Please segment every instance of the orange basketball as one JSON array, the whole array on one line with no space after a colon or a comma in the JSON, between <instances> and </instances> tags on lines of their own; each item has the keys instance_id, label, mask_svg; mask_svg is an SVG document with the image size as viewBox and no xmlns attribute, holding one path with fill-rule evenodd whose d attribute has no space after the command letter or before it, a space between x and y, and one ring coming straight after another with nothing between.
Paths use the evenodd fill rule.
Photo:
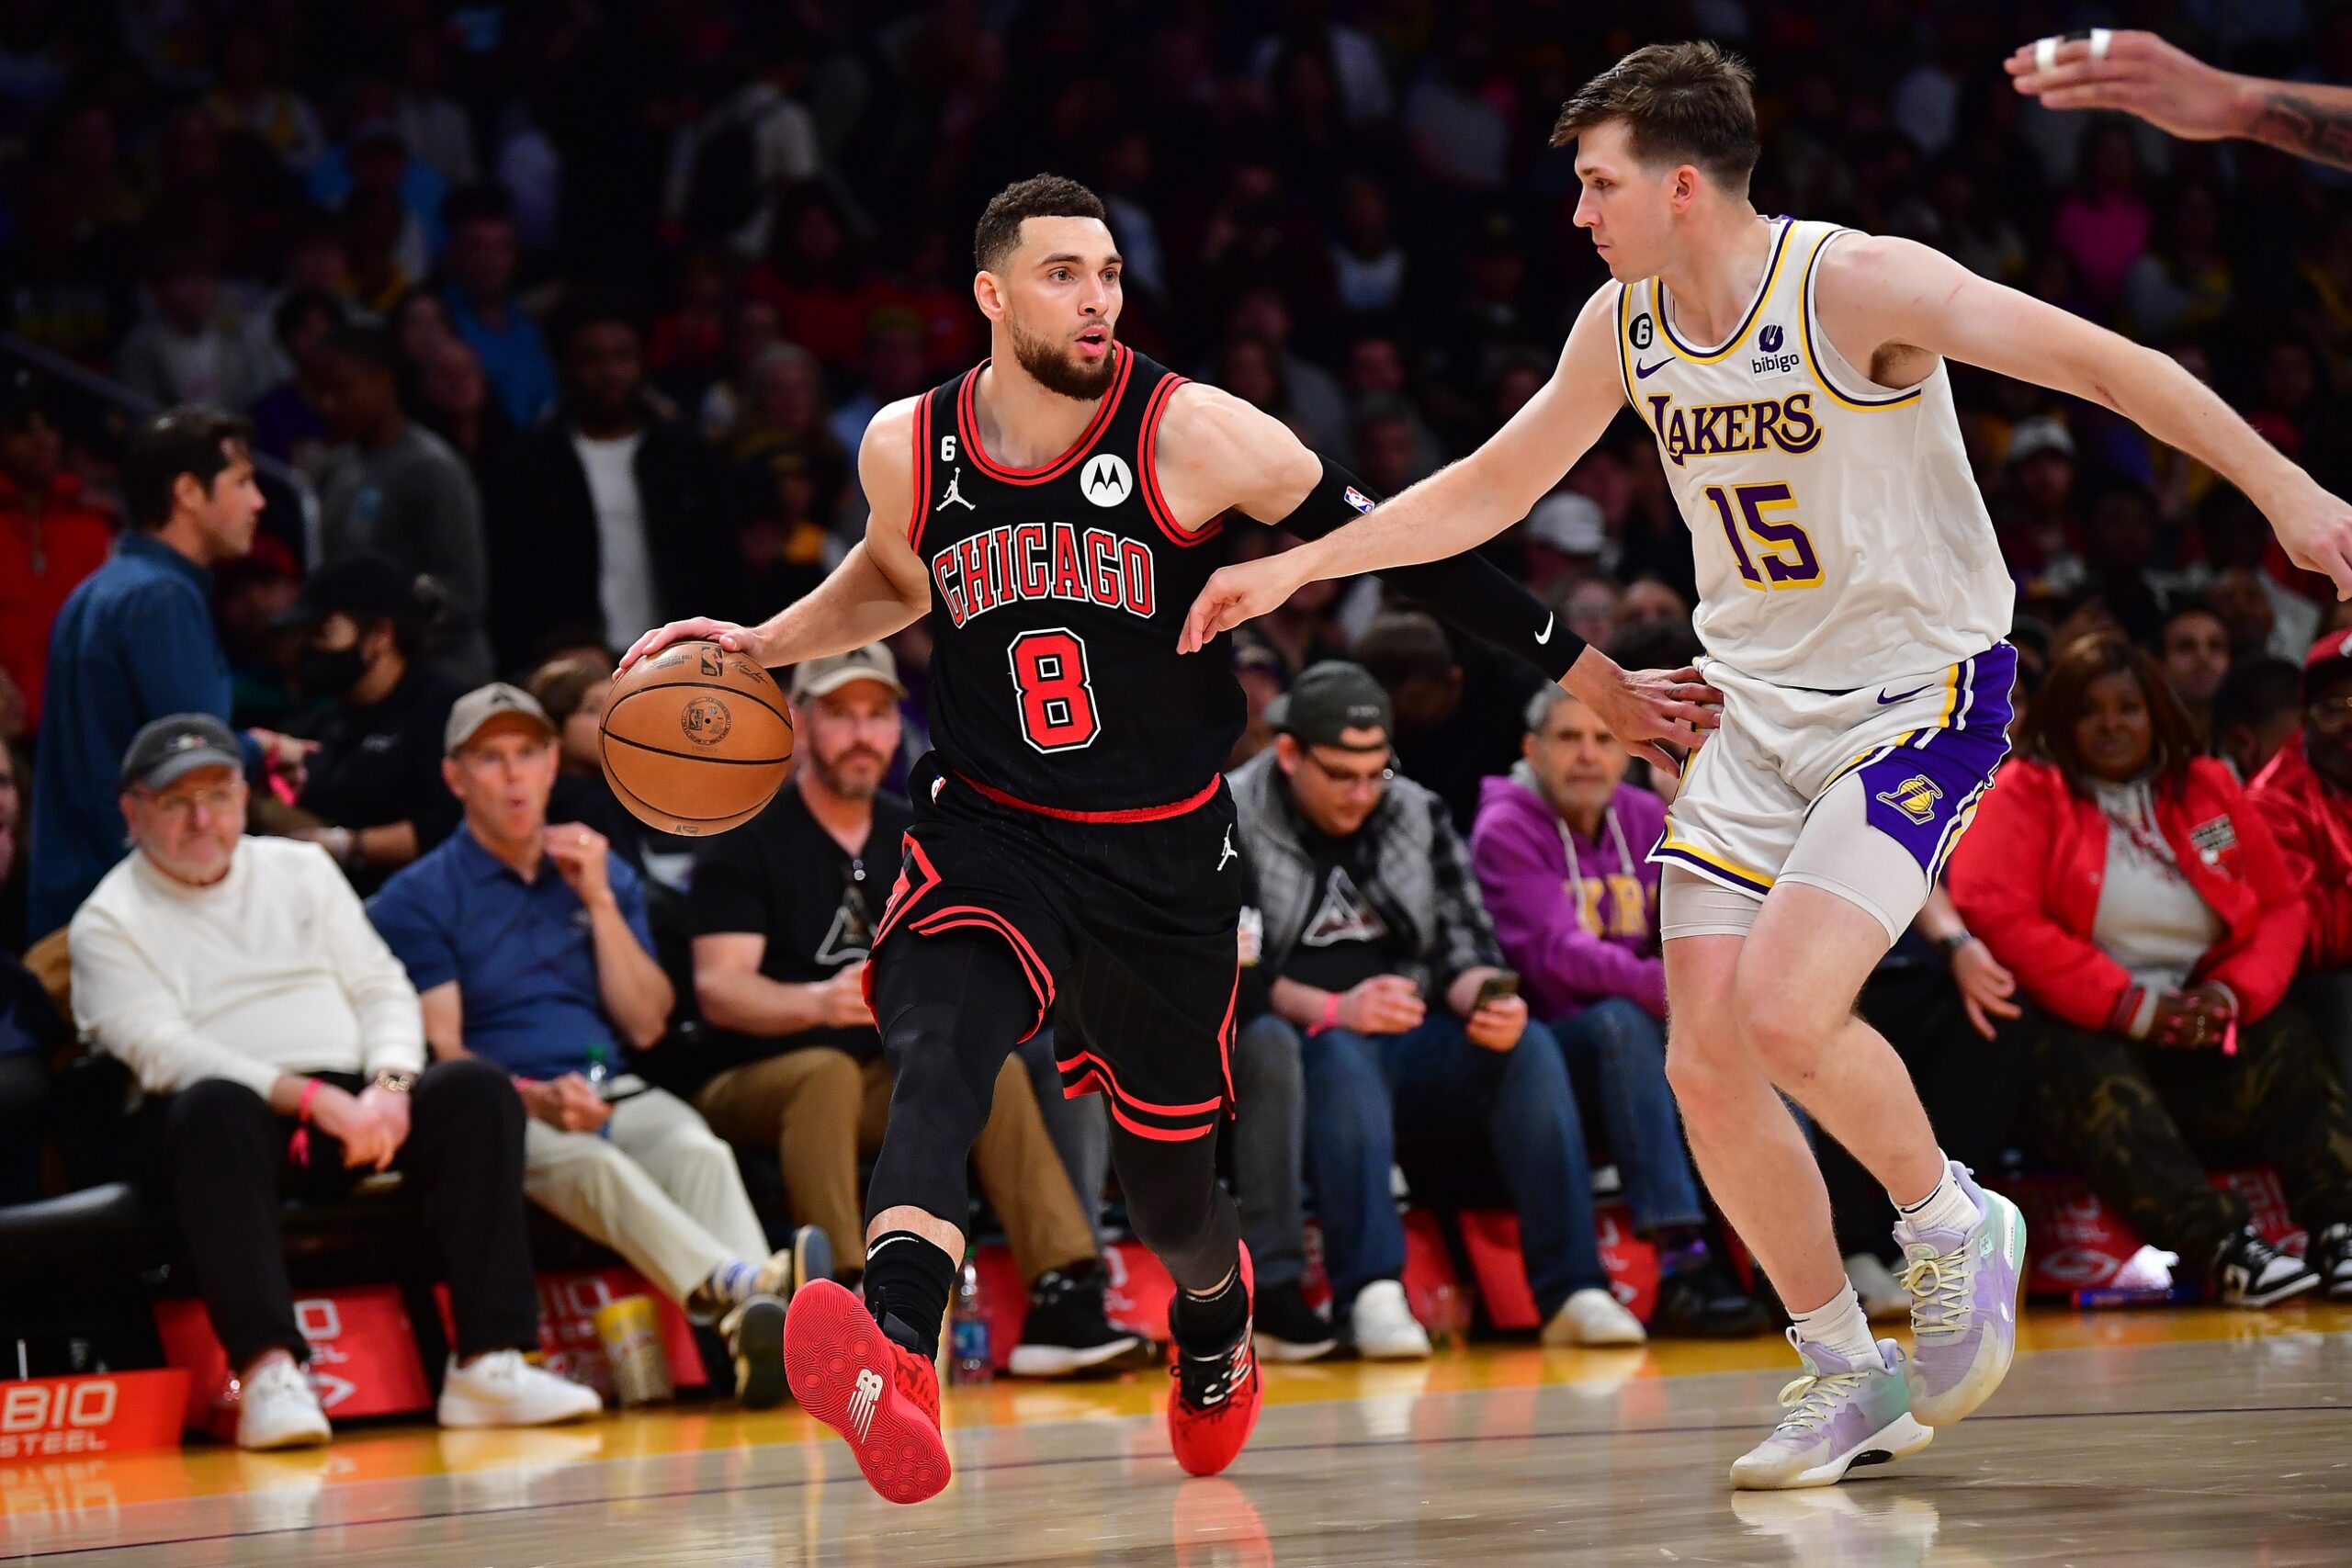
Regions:
<instances>
[{"instance_id":1,"label":"orange basketball","mask_svg":"<svg viewBox=\"0 0 2352 1568\"><path fill-rule=\"evenodd\" d=\"M616 680L601 722L600 750L605 774L618 797L637 818L657 829L684 836L707 836L737 826L760 811L774 796L786 774L794 735L784 695L769 674L748 657L705 640L677 643L635 664Z\"/></svg>"}]
</instances>

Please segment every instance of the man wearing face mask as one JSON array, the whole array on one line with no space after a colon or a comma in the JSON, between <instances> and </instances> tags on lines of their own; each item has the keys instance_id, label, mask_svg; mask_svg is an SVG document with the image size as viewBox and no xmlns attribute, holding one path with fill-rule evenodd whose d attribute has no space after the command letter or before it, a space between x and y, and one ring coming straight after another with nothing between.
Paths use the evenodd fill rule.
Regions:
<instances>
[{"instance_id":1,"label":"man wearing face mask","mask_svg":"<svg viewBox=\"0 0 2352 1568\"><path fill-rule=\"evenodd\" d=\"M317 822L295 833L327 849L363 896L449 835L460 815L440 775L443 729L462 687L439 669L418 661L426 620L411 576L386 558L364 553L318 568L278 624L306 632L296 667L302 694L322 706L305 732L319 742L296 805Z\"/></svg>"}]
</instances>

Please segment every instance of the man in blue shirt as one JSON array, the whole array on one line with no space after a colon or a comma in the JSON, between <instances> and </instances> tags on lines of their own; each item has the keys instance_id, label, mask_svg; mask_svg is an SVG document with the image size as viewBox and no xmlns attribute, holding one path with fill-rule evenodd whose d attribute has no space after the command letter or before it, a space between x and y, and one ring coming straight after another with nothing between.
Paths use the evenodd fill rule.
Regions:
<instances>
[{"instance_id":1,"label":"man in blue shirt","mask_svg":"<svg viewBox=\"0 0 2352 1568\"><path fill-rule=\"evenodd\" d=\"M51 632L33 795L27 934L35 940L64 925L126 848L126 828L118 801L119 763L133 736L150 720L175 713L204 713L226 722L231 714L231 675L210 613L211 567L248 553L264 503L248 452L251 432L244 420L191 404L154 416L132 434L123 463L123 485L130 525L110 560L78 586L62 607ZM245 741L247 765L297 761L305 747L266 731L252 731Z\"/></svg>"},{"instance_id":2,"label":"man in blue shirt","mask_svg":"<svg viewBox=\"0 0 2352 1568\"><path fill-rule=\"evenodd\" d=\"M512 292L520 254L512 197L501 186L486 183L454 193L441 209L449 241L444 266L449 283L444 297L456 332L477 353L482 372L518 428L529 430L554 402L558 390L553 364L539 328Z\"/></svg>"},{"instance_id":3,"label":"man in blue shirt","mask_svg":"<svg viewBox=\"0 0 2352 1568\"><path fill-rule=\"evenodd\" d=\"M783 1399L783 1298L805 1278L831 1276L831 1251L813 1226L772 1258L731 1153L688 1104L620 1069L622 1050L652 1048L667 1030L674 991L654 957L642 885L600 834L578 823L549 827L546 814L558 767L557 732L537 702L515 687L492 682L458 699L446 726L444 778L464 809L464 828L390 880L368 905L369 916L420 993L426 1039L436 1058L482 1055L510 1072L526 1108L525 1185L527 1195L583 1234L613 1248L698 1320L718 1319L738 1360L741 1403L761 1409Z\"/></svg>"}]
</instances>

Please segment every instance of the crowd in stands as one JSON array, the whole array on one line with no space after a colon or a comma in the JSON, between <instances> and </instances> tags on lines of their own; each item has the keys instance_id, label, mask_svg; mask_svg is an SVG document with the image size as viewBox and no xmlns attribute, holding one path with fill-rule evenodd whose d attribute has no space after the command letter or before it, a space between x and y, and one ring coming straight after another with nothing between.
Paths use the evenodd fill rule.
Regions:
<instances>
[{"instance_id":1,"label":"crowd in stands","mask_svg":"<svg viewBox=\"0 0 2352 1568\"><path fill-rule=\"evenodd\" d=\"M400 1168L447 1265L457 1325L444 1420L563 1419L579 1402L513 1352L533 1345L525 1202L606 1246L731 1342L748 1404L778 1398L777 1304L799 1280L862 1259L860 1163L878 1141L892 1078L859 985L924 740L925 630L786 674L800 743L793 781L759 820L700 846L640 826L603 784L594 748L616 648L688 613L756 621L810 589L865 524L852 453L875 411L967 368L985 351L962 234L995 187L1048 167L1098 188L1126 261L1123 338L1276 414L1385 493L1469 449L1534 393L1601 269L1570 222L1576 181L1542 131L1575 84L1646 37L1714 35L1755 60L1765 143L1756 205L1905 235L2173 354L2339 495L2352 483L2352 200L2343 176L2246 143L2188 143L2018 100L1997 63L2049 8L1714 0L1589 6L1324 0L1136 9L1048 3L80 6L30 0L0 17L0 1202L58 1186L51 1066L87 1048L136 1078L144 1181L176 1226L267 1444L324 1434L303 1394L272 1197ZM1962 427L2018 589L2016 750L1915 928L1894 945L1860 1002L1905 1057L1951 1156L2075 1170L2194 1283L2251 1306L2352 1281L2352 615L2287 560L2244 495L2097 408L1955 367ZM1704 1204L1668 1084L1654 845L1672 795L1571 696L1363 581L1313 584L1232 642L1250 722L1230 762L1250 880L1228 1162L1257 1266L1266 1356L1422 1356L1394 1187L1514 1209L1546 1344L1755 1332L1779 1320ZM1104 1317L1107 1132L1099 1100L1062 1098L1047 1029L1007 1064L975 1159L1031 1299L1016 1372L1120 1366L1140 1348ZM1649 434L1630 416L1490 554L1629 666L1691 659L1692 553ZM2181 2L2165 30L2206 57L2273 74L2352 81L2352 9ZM1610 1292L1594 1241L1592 1171L1606 1165L1662 1270L1647 1325ZM1850 1270L1874 1309L1905 1306L1870 1180L1822 1139ZM2309 1248L2278 1252L2204 1168L2222 1159L2275 1165ZM167 412L124 414L78 376L107 377ZM1334 1299L1307 1305L1310 1214Z\"/></svg>"}]
</instances>

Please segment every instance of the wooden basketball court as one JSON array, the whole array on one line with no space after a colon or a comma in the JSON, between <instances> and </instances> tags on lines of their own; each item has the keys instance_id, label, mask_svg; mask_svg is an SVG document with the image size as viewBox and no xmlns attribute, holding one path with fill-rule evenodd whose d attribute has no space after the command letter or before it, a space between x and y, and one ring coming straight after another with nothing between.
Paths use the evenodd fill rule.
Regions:
<instances>
[{"instance_id":1,"label":"wooden basketball court","mask_svg":"<svg viewBox=\"0 0 2352 1568\"><path fill-rule=\"evenodd\" d=\"M1920 1564L2340 1564L2352 1561L2352 1309L2291 1306L2265 1315L2206 1311L2033 1314L2012 1377L1989 1406L1903 1465L1822 1492L1736 1495L1723 1480L1727 1462L1762 1432L1794 1359L1774 1340L1604 1352L1479 1347L1419 1365L1335 1364L1270 1370L1269 1404L1251 1446L1227 1479L1185 1481L1166 1454L1158 1376L1090 1385L997 1384L948 1396L956 1482L933 1504L898 1509L871 1495L842 1449L795 1411L749 1416L724 1406L685 1406L563 1430L447 1434L411 1427L347 1430L330 1449L270 1457L211 1449L0 1465L0 1558L103 1564L507 1565L1170 1563L1248 1568L1287 1565L1595 1563Z\"/></svg>"}]
</instances>

